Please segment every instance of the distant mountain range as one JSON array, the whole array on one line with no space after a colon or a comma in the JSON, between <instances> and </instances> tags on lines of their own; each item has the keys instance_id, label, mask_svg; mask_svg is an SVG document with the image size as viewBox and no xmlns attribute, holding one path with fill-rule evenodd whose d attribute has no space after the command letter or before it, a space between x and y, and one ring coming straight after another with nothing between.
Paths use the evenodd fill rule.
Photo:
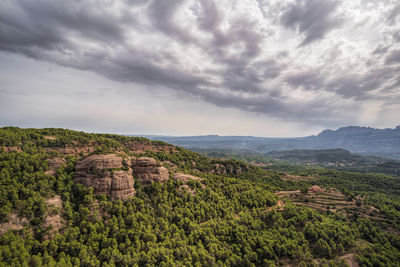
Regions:
<instances>
[{"instance_id":1,"label":"distant mountain range","mask_svg":"<svg viewBox=\"0 0 400 267\"><path fill-rule=\"evenodd\" d=\"M325 130L315 136L311 136L295 138L273 138L246 136L220 136L216 135L198 136L186 136L182 137L170 136L143 136L150 139L163 141L189 149L194 150L222 150L235 152L242 151L261 153L267 153L273 151L280 151L300 149L312 150L325 149L334 149L338 148L345 149L353 153L368 155L372 155L397 159L400 159L400 125L395 128L379 129L367 127L351 126L340 128L336 130Z\"/></svg>"}]
</instances>

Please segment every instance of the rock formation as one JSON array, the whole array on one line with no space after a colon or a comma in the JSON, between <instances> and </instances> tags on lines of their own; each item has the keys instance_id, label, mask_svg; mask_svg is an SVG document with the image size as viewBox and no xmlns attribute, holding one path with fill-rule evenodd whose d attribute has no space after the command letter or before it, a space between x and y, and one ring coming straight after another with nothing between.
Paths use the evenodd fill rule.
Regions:
<instances>
[{"instance_id":1,"label":"rock formation","mask_svg":"<svg viewBox=\"0 0 400 267\"><path fill-rule=\"evenodd\" d=\"M115 154L109 154L107 155L91 155L78 162L75 169L75 182L84 184L86 186L93 187L94 193L110 195L114 199L125 199L134 195L135 193L133 176L138 182L144 185L147 185L153 182L163 182L169 179L169 171L154 159L146 157L134 158L123 158Z\"/></svg>"},{"instance_id":2,"label":"rock formation","mask_svg":"<svg viewBox=\"0 0 400 267\"><path fill-rule=\"evenodd\" d=\"M70 147L66 146L68 147L47 147L45 148L46 152L49 152L56 151L61 154L66 156L77 155L81 153L86 154L86 155L92 153L94 150L95 152L95 147L90 146L74 147Z\"/></svg>"},{"instance_id":3,"label":"rock formation","mask_svg":"<svg viewBox=\"0 0 400 267\"><path fill-rule=\"evenodd\" d=\"M191 180L195 180L199 181L203 180L203 178L197 177L192 175L180 173L179 172L175 172L173 176L175 180L179 180L185 183L191 181Z\"/></svg>"},{"instance_id":4,"label":"rock formation","mask_svg":"<svg viewBox=\"0 0 400 267\"><path fill-rule=\"evenodd\" d=\"M145 185L154 182L163 182L169 179L169 174L168 170L155 160L156 159L145 157L138 158L132 158L132 164L133 174L136 179Z\"/></svg>"},{"instance_id":5,"label":"rock formation","mask_svg":"<svg viewBox=\"0 0 400 267\"><path fill-rule=\"evenodd\" d=\"M162 145L156 145L151 142L128 142L123 145L132 153L143 153L147 151L160 152L171 153L176 151L176 148L173 146L168 144Z\"/></svg>"},{"instance_id":6,"label":"rock formation","mask_svg":"<svg viewBox=\"0 0 400 267\"><path fill-rule=\"evenodd\" d=\"M110 154L106 155L91 155L78 162L76 166L76 173L74 181L93 188L96 194L109 194L114 199L125 199L134 196L135 192L134 185L134 181L132 175L131 163L129 159L125 159L115 154Z\"/></svg>"},{"instance_id":7,"label":"rock formation","mask_svg":"<svg viewBox=\"0 0 400 267\"><path fill-rule=\"evenodd\" d=\"M55 157L57 158L53 158L46 160L48 161L48 165L49 169L44 173L48 174L53 175L55 174L57 169L61 167L61 166L66 164L67 161L63 158Z\"/></svg>"}]
</instances>

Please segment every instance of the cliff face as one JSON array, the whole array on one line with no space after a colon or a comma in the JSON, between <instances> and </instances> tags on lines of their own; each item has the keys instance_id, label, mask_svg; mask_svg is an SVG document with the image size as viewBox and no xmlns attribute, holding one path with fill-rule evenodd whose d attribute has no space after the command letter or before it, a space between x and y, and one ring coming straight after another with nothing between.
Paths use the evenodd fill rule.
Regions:
<instances>
[{"instance_id":1,"label":"cliff face","mask_svg":"<svg viewBox=\"0 0 400 267\"><path fill-rule=\"evenodd\" d=\"M125 159L115 154L109 154L107 155L91 155L78 162L76 166L75 182L84 184L86 186L93 187L95 194L109 194L114 199L125 199L134 196L135 192L131 164L129 159Z\"/></svg>"},{"instance_id":2,"label":"cliff face","mask_svg":"<svg viewBox=\"0 0 400 267\"><path fill-rule=\"evenodd\" d=\"M133 176L137 181L144 185L154 182L163 182L169 179L169 174L168 170L160 165L155 159L144 157L137 158L133 157L123 158L115 154L109 154L105 155L92 155L85 158L77 163L74 182L81 183L89 187L93 187L95 194L107 194L111 195L112 199L125 199L135 195L134 182Z\"/></svg>"},{"instance_id":3,"label":"cliff face","mask_svg":"<svg viewBox=\"0 0 400 267\"><path fill-rule=\"evenodd\" d=\"M132 162L133 173L135 177L140 182L145 185L154 182L163 182L169 179L169 173L167 169L159 164L155 159L146 157L142 157L140 158L132 158L131 164Z\"/></svg>"},{"instance_id":4,"label":"cliff face","mask_svg":"<svg viewBox=\"0 0 400 267\"><path fill-rule=\"evenodd\" d=\"M161 146L155 145L150 142L141 143L135 142L129 142L124 144L125 148L126 148L132 153L143 153L147 151L159 152L163 152L168 153L176 152L176 148L174 146L170 145L163 145Z\"/></svg>"},{"instance_id":5,"label":"cliff face","mask_svg":"<svg viewBox=\"0 0 400 267\"><path fill-rule=\"evenodd\" d=\"M154 144L149 141L147 142L127 142L123 143L123 147L116 148L112 149L117 153L124 153L125 150L127 150L131 153L137 154L144 153L147 151L158 152L163 152L169 154L177 151L177 149L172 145L167 144L159 145ZM73 156L81 154L84 155L88 155L94 152L96 149L97 144L93 143L86 144L88 145L71 144L64 146L56 147L58 146L53 146L45 147L46 152L51 152L55 151L62 155L67 156ZM4 147L3 149L7 152L16 151L20 151L19 147L15 146L13 147ZM56 140L55 136L51 140Z\"/></svg>"}]
</instances>

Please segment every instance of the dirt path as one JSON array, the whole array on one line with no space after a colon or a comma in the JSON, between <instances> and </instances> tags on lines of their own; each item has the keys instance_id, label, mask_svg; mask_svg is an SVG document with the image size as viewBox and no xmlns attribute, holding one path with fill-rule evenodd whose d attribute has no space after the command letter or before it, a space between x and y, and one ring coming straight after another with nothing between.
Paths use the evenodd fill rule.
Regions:
<instances>
[{"instance_id":1,"label":"dirt path","mask_svg":"<svg viewBox=\"0 0 400 267\"><path fill-rule=\"evenodd\" d=\"M352 253L348 254L346 254L340 257L342 259L344 259L347 264L351 267L359 267L359 264L356 262L355 255Z\"/></svg>"}]
</instances>

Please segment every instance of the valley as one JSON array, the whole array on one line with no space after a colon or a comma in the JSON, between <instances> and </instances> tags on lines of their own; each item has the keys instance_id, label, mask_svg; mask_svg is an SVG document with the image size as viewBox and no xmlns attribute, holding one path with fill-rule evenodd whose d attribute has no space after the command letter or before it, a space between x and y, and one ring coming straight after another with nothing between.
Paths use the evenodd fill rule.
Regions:
<instances>
[{"instance_id":1,"label":"valley","mask_svg":"<svg viewBox=\"0 0 400 267\"><path fill-rule=\"evenodd\" d=\"M204 151L222 151L230 153L245 154L266 154L272 151L311 150L344 149L356 154L383 157L400 160L400 125L394 128L380 129L367 127L351 126L340 128L336 130L325 130L316 135L293 138L276 138L245 136L220 136L216 135L200 136L143 136L151 139L160 140L189 149L201 152Z\"/></svg>"}]
</instances>

